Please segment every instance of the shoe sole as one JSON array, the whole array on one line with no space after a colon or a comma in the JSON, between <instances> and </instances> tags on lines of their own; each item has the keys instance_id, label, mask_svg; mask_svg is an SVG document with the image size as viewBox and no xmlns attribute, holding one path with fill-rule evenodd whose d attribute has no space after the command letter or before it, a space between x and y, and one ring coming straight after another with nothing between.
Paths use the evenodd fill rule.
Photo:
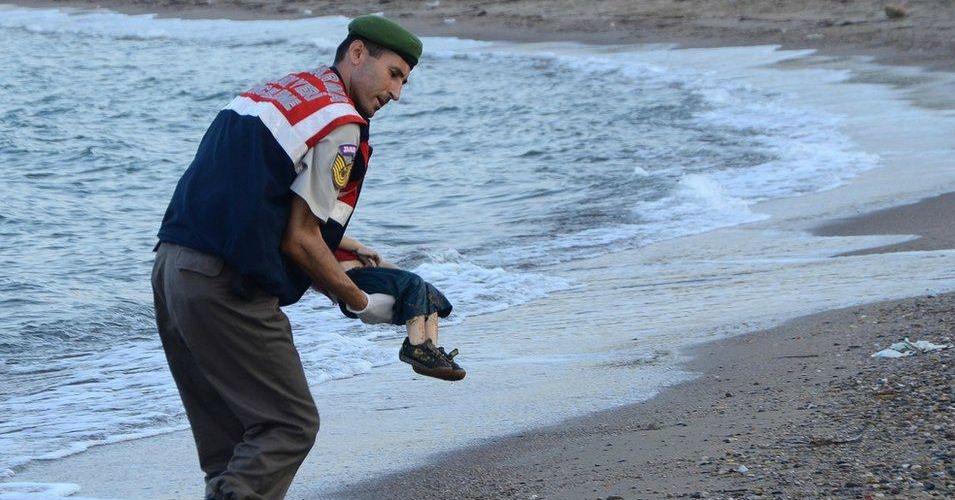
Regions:
<instances>
[{"instance_id":1,"label":"shoe sole","mask_svg":"<svg viewBox=\"0 0 955 500\"><path fill-rule=\"evenodd\" d=\"M449 368L429 368L414 359L399 353L399 359L404 362L410 364L415 372L422 375L449 381L456 381L464 379L466 375L465 370L456 370Z\"/></svg>"}]
</instances>

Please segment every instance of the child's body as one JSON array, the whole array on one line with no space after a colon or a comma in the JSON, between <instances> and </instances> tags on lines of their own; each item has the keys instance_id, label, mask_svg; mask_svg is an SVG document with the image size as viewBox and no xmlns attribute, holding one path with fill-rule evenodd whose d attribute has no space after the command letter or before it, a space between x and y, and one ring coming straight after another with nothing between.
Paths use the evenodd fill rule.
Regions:
<instances>
[{"instance_id":1,"label":"child's body","mask_svg":"<svg viewBox=\"0 0 955 500\"><path fill-rule=\"evenodd\" d=\"M406 326L407 336L399 352L399 359L412 365L414 372L447 380L460 380L467 374L453 359L457 352L456 348L449 353L438 347L439 317L446 317L452 312L452 306L445 296L432 285L414 273L402 270L380 258L378 253L345 236L335 254L342 268L358 288L369 294L387 294L395 299L391 324ZM341 311L348 317L358 318L341 303Z\"/></svg>"}]
</instances>

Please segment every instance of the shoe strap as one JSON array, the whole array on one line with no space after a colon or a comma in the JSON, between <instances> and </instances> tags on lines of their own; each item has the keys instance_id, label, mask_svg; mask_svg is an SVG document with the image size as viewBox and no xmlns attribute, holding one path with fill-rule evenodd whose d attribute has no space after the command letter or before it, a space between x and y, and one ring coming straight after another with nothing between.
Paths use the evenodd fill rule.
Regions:
<instances>
[{"instance_id":1,"label":"shoe strap","mask_svg":"<svg viewBox=\"0 0 955 500\"><path fill-rule=\"evenodd\" d=\"M441 351L441 353L445 355L449 360L459 354L459 352L457 348L456 348L449 352L445 352L445 349L442 347L437 348Z\"/></svg>"}]
</instances>

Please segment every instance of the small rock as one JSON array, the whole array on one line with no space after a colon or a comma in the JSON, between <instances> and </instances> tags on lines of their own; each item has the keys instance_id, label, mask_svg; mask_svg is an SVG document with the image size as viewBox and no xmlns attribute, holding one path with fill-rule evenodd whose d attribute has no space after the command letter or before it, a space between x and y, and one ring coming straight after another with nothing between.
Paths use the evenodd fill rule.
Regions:
<instances>
[{"instance_id":1,"label":"small rock","mask_svg":"<svg viewBox=\"0 0 955 500\"><path fill-rule=\"evenodd\" d=\"M886 15L890 19L900 19L905 17L909 14L906 8L900 5L889 4L885 6L884 10Z\"/></svg>"}]
</instances>

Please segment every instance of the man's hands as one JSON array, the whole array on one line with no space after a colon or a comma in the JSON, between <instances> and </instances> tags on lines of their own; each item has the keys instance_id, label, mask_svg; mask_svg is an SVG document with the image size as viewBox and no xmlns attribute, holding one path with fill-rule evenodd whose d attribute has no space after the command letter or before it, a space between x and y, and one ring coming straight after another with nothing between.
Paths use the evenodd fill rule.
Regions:
<instances>
[{"instance_id":1,"label":"man's hands","mask_svg":"<svg viewBox=\"0 0 955 500\"><path fill-rule=\"evenodd\" d=\"M371 294L366 294L367 300L367 306L361 310L355 310L346 303L346 308L351 312L357 315L360 320L367 324L371 324L390 323L393 316L393 309L395 301L394 297L386 294L376 293Z\"/></svg>"}]
</instances>

